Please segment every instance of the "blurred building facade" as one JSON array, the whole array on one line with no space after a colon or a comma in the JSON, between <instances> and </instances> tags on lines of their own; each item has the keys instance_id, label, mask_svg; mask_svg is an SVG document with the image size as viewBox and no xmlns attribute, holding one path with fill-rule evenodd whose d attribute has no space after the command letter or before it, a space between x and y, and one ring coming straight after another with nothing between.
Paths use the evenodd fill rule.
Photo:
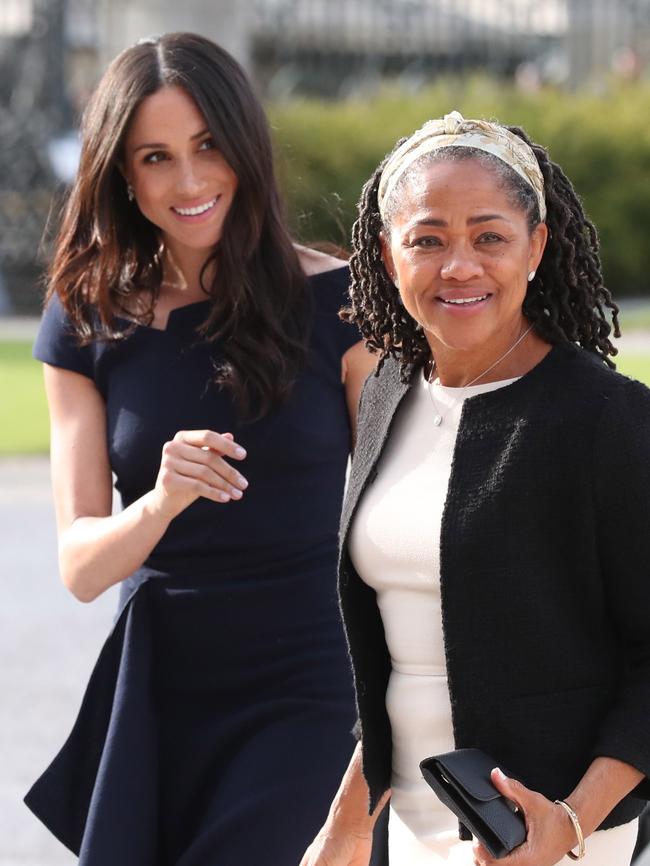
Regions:
<instances>
[{"instance_id":1,"label":"blurred building facade","mask_svg":"<svg viewBox=\"0 0 650 866\"><path fill-rule=\"evenodd\" d=\"M39 292L37 250L53 193L66 180L65 162L75 148L65 133L70 130L104 66L120 50L143 36L179 29L199 31L221 43L244 63L267 98L286 99L302 94L337 99L365 96L387 78L414 90L442 75L484 70L491 74L516 79L529 88L545 82L574 88L613 71L630 79L642 75L650 62L650 0L371 0L209 0L2 0L0 7L0 231L0 269L16 309L34 309Z\"/></svg>"}]
</instances>

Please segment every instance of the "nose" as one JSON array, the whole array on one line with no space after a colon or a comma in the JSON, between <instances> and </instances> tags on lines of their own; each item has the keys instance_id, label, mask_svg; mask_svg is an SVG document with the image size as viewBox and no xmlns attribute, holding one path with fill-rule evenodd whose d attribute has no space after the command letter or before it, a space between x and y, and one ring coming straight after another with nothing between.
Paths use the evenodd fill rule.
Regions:
<instances>
[{"instance_id":1,"label":"nose","mask_svg":"<svg viewBox=\"0 0 650 866\"><path fill-rule=\"evenodd\" d=\"M199 171L193 160L188 159L180 163L177 181L178 190L185 196L190 197L199 195L203 189L203 182Z\"/></svg>"},{"instance_id":2,"label":"nose","mask_svg":"<svg viewBox=\"0 0 650 866\"><path fill-rule=\"evenodd\" d=\"M470 246L466 245L449 246L445 260L440 269L440 275L443 280L454 280L460 282L466 282L482 275L483 269L478 257Z\"/></svg>"}]
</instances>

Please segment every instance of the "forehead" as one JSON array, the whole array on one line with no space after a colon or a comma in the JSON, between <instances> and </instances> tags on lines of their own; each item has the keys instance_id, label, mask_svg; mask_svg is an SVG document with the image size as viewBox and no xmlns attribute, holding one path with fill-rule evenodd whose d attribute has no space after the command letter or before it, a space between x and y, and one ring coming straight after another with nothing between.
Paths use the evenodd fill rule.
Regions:
<instances>
[{"instance_id":1,"label":"forehead","mask_svg":"<svg viewBox=\"0 0 650 866\"><path fill-rule=\"evenodd\" d=\"M191 96L182 87L175 86L171 87L163 87L149 96L145 97L136 110L129 125L126 138L127 146L136 146L144 140L161 143L190 137L206 127L205 118Z\"/></svg>"},{"instance_id":2,"label":"forehead","mask_svg":"<svg viewBox=\"0 0 650 866\"><path fill-rule=\"evenodd\" d=\"M396 188L396 199L392 211L392 223L403 223L423 213L436 212L440 217L449 212L465 212L469 215L487 208L511 215L518 210L513 205L497 169L475 158L459 159L446 159L439 157L434 160L417 165Z\"/></svg>"}]
</instances>

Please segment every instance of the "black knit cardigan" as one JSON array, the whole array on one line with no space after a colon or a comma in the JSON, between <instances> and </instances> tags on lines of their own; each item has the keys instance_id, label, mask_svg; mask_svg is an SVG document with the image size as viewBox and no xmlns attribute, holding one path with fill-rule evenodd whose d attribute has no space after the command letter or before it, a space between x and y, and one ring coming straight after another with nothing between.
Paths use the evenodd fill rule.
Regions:
<instances>
[{"instance_id":1,"label":"black knit cardigan","mask_svg":"<svg viewBox=\"0 0 650 866\"><path fill-rule=\"evenodd\" d=\"M650 773L650 389L609 369L600 359L570 344L555 346L533 370L509 386L467 399L463 408L441 528L441 595L444 642L456 747L480 747L529 787L552 799L567 797L596 755L614 757ZM364 768L372 811L391 780L391 728L384 702L391 666L375 592L359 578L347 552L350 525L362 494L381 470L380 458L401 402L411 386L401 383L397 362L391 359L365 386L360 409L359 432L342 518L339 593L354 673ZM647 777L603 822L603 829L625 823L640 814L650 791Z\"/></svg>"}]
</instances>

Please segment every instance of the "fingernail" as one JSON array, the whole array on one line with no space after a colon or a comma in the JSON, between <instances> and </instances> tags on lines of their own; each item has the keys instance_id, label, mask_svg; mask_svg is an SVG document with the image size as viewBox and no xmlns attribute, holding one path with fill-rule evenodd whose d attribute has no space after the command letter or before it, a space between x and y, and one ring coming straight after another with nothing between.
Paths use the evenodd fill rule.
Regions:
<instances>
[{"instance_id":1,"label":"fingernail","mask_svg":"<svg viewBox=\"0 0 650 866\"><path fill-rule=\"evenodd\" d=\"M240 474L237 478L237 482L241 487L245 489L248 485L248 481L242 476Z\"/></svg>"},{"instance_id":2,"label":"fingernail","mask_svg":"<svg viewBox=\"0 0 650 866\"><path fill-rule=\"evenodd\" d=\"M503 772L497 767L495 767L493 771L494 772L498 775L501 780L505 781L507 778Z\"/></svg>"},{"instance_id":3,"label":"fingernail","mask_svg":"<svg viewBox=\"0 0 650 866\"><path fill-rule=\"evenodd\" d=\"M229 495L226 493L219 493L218 497L220 501L225 502L229 501L230 499Z\"/></svg>"},{"instance_id":4,"label":"fingernail","mask_svg":"<svg viewBox=\"0 0 650 866\"><path fill-rule=\"evenodd\" d=\"M246 456L246 450L239 446L235 449L235 455L238 457L242 458Z\"/></svg>"},{"instance_id":5,"label":"fingernail","mask_svg":"<svg viewBox=\"0 0 650 866\"><path fill-rule=\"evenodd\" d=\"M242 491L236 488L231 488L230 493L231 498L239 499L243 496Z\"/></svg>"}]
</instances>

